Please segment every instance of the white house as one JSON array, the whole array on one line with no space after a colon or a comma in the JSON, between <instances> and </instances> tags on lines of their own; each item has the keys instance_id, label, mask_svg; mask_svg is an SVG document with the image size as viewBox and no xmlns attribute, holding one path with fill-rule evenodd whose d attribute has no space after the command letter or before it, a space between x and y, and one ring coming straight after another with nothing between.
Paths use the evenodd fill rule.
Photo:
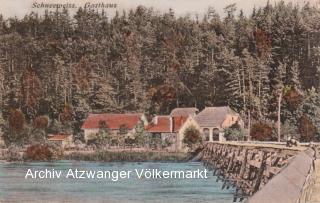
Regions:
<instances>
[{"instance_id":1,"label":"white house","mask_svg":"<svg viewBox=\"0 0 320 203\"><path fill-rule=\"evenodd\" d=\"M233 111L230 107L226 106L222 106L224 107L207 107L202 111L198 114L196 115L195 119L199 125L205 141L211 142L214 141L225 141L224 133L224 129L229 127L237 123L243 128L244 124L239 114Z\"/></svg>"},{"instance_id":2,"label":"white house","mask_svg":"<svg viewBox=\"0 0 320 203\"><path fill-rule=\"evenodd\" d=\"M133 133L136 126L139 122L143 122L144 126L148 124L147 120L144 114L140 113L135 113L133 114L90 114L84 122L81 129L84 130L84 138L86 142L86 143L91 140L94 140L95 138L96 133L98 133L102 122L107 125L105 126L110 130L113 135L120 133L129 135Z\"/></svg>"},{"instance_id":3,"label":"white house","mask_svg":"<svg viewBox=\"0 0 320 203\"><path fill-rule=\"evenodd\" d=\"M185 151L187 150L183 144L184 133L187 128L191 126L192 126L200 131L200 127L196 121L195 120L193 116L189 115L181 116L176 116L167 115L163 116L155 116L153 119L146 128L146 131L154 136L158 136L161 137L162 141L165 141L166 139L172 143L171 148L170 146L170 151Z\"/></svg>"}]
</instances>

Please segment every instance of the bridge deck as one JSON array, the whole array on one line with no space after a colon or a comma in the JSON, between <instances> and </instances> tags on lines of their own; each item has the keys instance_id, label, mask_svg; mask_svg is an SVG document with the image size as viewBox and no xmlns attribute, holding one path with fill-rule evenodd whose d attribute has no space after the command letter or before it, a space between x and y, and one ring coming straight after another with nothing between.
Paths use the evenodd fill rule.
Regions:
<instances>
[{"instance_id":1,"label":"bridge deck","mask_svg":"<svg viewBox=\"0 0 320 203\"><path fill-rule=\"evenodd\" d=\"M320 159L316 161L316 168L312 167L315 165L315 158L320 156L315 156L316 148L320 148L320 145L315 143L301 143L296 147L286 147L286 143L272 142L229 142L216 142L206 145L204 150L202 159L207 167L214 169L214 174L218 176L224 183L224 185L232 185L238 188L234 196L235 200L249 197L248 202L253 203L268 203L272 202L277 203L288 203L297 202L304 203L310 199L312 190L314 191L310 203L320 203ZM317 175L316 185L314 183Z\"/></svg>"}]
</instances>

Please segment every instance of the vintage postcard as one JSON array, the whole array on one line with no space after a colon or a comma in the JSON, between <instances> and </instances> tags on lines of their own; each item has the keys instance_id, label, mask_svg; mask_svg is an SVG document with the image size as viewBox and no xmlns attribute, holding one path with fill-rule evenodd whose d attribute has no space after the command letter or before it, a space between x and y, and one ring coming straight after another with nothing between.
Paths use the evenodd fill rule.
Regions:
<instances>
[{"instance_id":1,"label":"vintage postcard","mask_svg":"<svg viewBox=\"0 0 320 203\"><path fill-rule=\"evenodd\" d=\"M225 203L238 202L261 203L320 203L320 0L89 0L0 0L0 203L101 203Z\"/></svg>"}]
</instances>

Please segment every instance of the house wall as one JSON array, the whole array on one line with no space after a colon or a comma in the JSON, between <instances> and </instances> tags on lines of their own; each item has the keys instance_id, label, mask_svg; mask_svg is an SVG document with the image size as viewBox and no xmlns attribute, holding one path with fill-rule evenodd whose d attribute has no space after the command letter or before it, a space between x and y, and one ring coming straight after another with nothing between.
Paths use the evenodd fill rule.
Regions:
<instances>
[{"instance_id":1,"label":"house wall","mask_svg":"<svg viewBox=\"0 0 320 203\"><path fill-rule=\"evenodd\" d=\"M171 146L166 148L169 151L176 151L177 147L176 144L177 144L176 140L177 142L177 133L161 133L161 137L162 143L166 143L165 142L166 139L170 141L171 142Z\"/></svg>"},{"instance_id":2,"label":"house wall","mask_svg":"<svg viewBox=\"0 0 320 203\"><path fill-rule=\"evenodd\" d=\"M63 147L70 146L73 144L73 136L71 136L73 135L69 136L65 139L64 139L62 143Z\"/></svg>"},{"instance_id":3,"label":"house wall","mask_svg":"<svg viewBox=\"0 0 320 203\"><path fill-rule=\"evenodd\" d=\"M209 129L209 141L207 142L211 142L215 141L213 139L213 132L216 128L217 129L219 130L219 140L217 141L223 142L221 141L226 141L226 140L224 136L224 129L219 127L214 127L210 126L212 127L201 127L201 130L200 131L204 141L205 139L205 129Z\"/></svg>"},{"instance_id":4,"label":"house wall","mask_svg":"<svg viewBox=\"0 0 320 203\"><path fill-rule=\"evenodd\" d=\"M62 140L49 140L50 142L55 143L59 145L63 148L68 147L66 146L71 146L73 143L73 136L71 136L73 135L69 136L66 138Z\"/></svg>"},{"instance_id":5,"label":"house wall","mask_svg":"<svg viewBox=\"0 0 320 203\"><path fill-rule=\"evenodd\" d=\"M242 120L239 115L233 115L229 114L231 115L227 115L226 119L224 121L221 126L223 127L221 128L227 128L238 122L238 124L239 124L241 128L242 126L243 128L244 124Z\"/></svg>"},{"instance_id":6,"label":"house wall","mask_svg":"<svg viewBox=\"0 0 320 203\"><path fill-rule=\"evenodd\" d=\"M96 139L95 138L95 134L98 133L99 129L97 128L93 129L84 129L84 139L86 143L90 140Z\"/></svg>"},{"instance_id":7,"label":"house wall","mask_svg":"<svg viewBox=\"0 0 320 203\"><path fill-rule=\"evenodd\" d=\"M226 116L226 118L221 125L222 126L215 126L217 127L209 126L201 126L201 133L203 137L204 141L205 139L205 132L204 134L205 129L209 129L209 142L213 142L214 141L212 136L213 134L214 129L219 129L219 141L221 142L226 141L226 139L224 135L224 129L229 127L236 123L238 123L242 128L244 127L244 123L240 116L238 115L236 115L230 114Z\"/></svg>"},{"instance_id":8,"label":"house wall","mask_svg":"<svg viewBox=\"0 0 320 203\"><path fill-rule=\"evenodd\" d=\"M95 129L84 129L84 138L86 143L90 140L92 140L96 138L95 136L99 131L99 129L97 128ZM115 129L117 130L110 130L111 136L118 136L119 132L119 130ZM133 130L128 130L127 134L125 135L128 136L133 136L134 132L135 134L135 129L131 129Z\"/></svg>"},{"instance_id":9,"label":"house wall","mask_svg":"<svg viewBox=\"0 0 320 203\"><path fill-rule=\"evenodd\" d=\"M142 115L141 120L143 122L144 126L147 126L148 125L148 121L145 115Z\"/></svg>"}]
</instances>

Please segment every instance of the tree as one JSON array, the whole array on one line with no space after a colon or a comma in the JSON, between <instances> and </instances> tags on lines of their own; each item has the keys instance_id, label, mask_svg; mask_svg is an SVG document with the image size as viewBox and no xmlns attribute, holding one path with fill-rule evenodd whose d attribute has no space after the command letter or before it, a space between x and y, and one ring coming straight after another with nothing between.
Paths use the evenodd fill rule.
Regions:
<instances>
[{"instance_id":1,"label":"tree","mask_svg":"<svg viewBox=\"0 0 320 203\"><path fill-rule=\"evenodd\" d=\"M125 124L121 124L119 128L119 130L117 134L117 136L114 140L118 146L125 147L124 144L125 146L125 141L128 135L129 130L128 125L124 123Z\"/></svg>"},{"instance_id":2,"label":"tree","mask_svg":"<svg viewBox=\"0 0 320 203\"><path fill-rule=\"evenodd\" d=\"M49 121L48 117L46 116L39 116L35 118L33 122L33 127L39 129L46 129L48 127Z\"/></svg>"},{"instance_id":3,"label":"tree","mask_svg":"<svg viewBox=\"0 0 320 203\"><path fill-rule=\"evenodd\" d=\"M195 150L200 145L202 144L202 139L200 133L200 131L194 126L189 126L184 132L183 134L184 138L183 137L183 142L189 149L191 151Z\"/></svg>"},{"instance_id":4,"label":"tree","mask_svg":"<svg viewBox=\"0 0 320 203\"><path fill-rule=\"evenodd\" d=\"M23 113L18 109L14 109L13 111L12 109L8 120L8 127L6 128L4 128L5 133L4 134L4 138L7 143L14 143L18 145L22 145L28 142L30 136L28 127L25 122L25 118Z\"/></svg>"},{"instance_id":5,"label":"tree","mask_svg":"<svg viewBox=\"0 0 320 203\"><path fill-rule=\"evenodd\" d=\"M315 127L310 118L305 114L300 118L299 126L299 130L301 134L301 141L308 142L313 141L315 139L317 131L316 127Z\"/></svg>"},{"instance_id":6,"label":"tree","mask_svg":"<svg viewBox=\"0 0 320 203\"><path fill-rule=\"evenodd\" d=\"M310 90L315 86L315 93L319 94L320 74L319 8L307 3L295 5L281 1L274 4L269 3L262 7L255 8L247 15L238 10L234 4L225 8L225 16L221 17L210 8L210 16L205 16L201 19L188 16L176 16L173 10L159 14L151 8L139 7L128 12L116 13L110 20L105 13L80 8L73 17L64 9L37 15L30 13L21 19L0 17L0 107L4 120L9 121L11 109L19 109L24 113L26 126L32 123L38 115L47 115L51 121L60 119L66 106L72 107L72 119L61 120L61 129L49 124L48 132L59 131L66 131L80 136L82 122L89 112L145 112L151 114L168 114L174 107L195 106L200 109L206 106L222 106L229 105L239 113L250 131L252 124L260 121L264 123L269 119L276 123L279 140L285 135L281 125L291 128L298 125L304 112L318 130L318 117L307 108L316 109L316 95L308 96ZM8 124L4 130L11 135Z\"/></svg>"},{"instance_id":7,"label":"tree","mask_svg":"<svg viewBox=\"0 0 320 203\"><path fill-rule=\"evenodd\" d=\"M25 119L24 115L20 110L16 109L15 110L11 110L11 112L9 118L9 125L10 133L12 137L9 138L9 140L16 140L14 141L20 140L25 138L23 132L25 128Z\"/></svg>"},{"instance_id":8,"label":"tree","mask_svg":"<svg viewBox=\"0 0 320 203\"><path fill-rule=\"evenodd\" d=\"M34 118L38 108L40 97L41 99L42 93L42 87L41 82L36 73L33 69L32 67L28 67L24 72L21 78L21 89L23 106L25 110L26 115L30 118L32 119Z\"/></svg>"},{"instance_id":9,"label":"tree","mask_svg":"<svg viewBox=\"0 0 320 203\"><path fill-rule=\"evenodd\" d=\"M283 98L289 111L293 111L297 110L300 106L302 101L303 101L303 96L299 91L292 87L288 87L288 88L284 95L283 94Z\"/></svg>"},{"instance_id":10,"label":"tree","mask_svg":"<svg viewBox=\"0 0 320 203\"><path fill-rule=\"evenodd\" d=\"M253 140L264 141L271 141L275 139L272 137L273 131L272 127L269 124L261 122L258 122L253 124L251 129L250 132L251 133L250 135Z\"/></svg>"},{"instance_id":11,"label":"tree","mask_svg":"<svg viewBox=\"0 0 320 203\"><path fill-rule=\"evenodd\" d=\"M280 63L276 68L273 73L274 74L275 74L274 78L272 82L272 86L273 94L274 98L276 98L277 107L277 130L278 142L282 141L281 140L281 108L283 96L285 90L285 86L283 80L284 80L284 76L287 65L286 63Z\"/></svg>"},{"instance_id":12,"label":"tree","mask_svg":"<svg viewBox=\"0 0 320 203\"><path fill-rule=\"evenodd\" d=\"M60 121L63 126L63 131L68 132L72 131L73 126L74 116L73 108L72 106L67 104L68 105L65 105L62 112L60 113L59 118Z\"/></svg>"},{"instance_id":13,"label":"tree","mask_svg":"<svg viewBox=\"0 0 320 203\"><path fill-rule=\"evenodd\" d=\"M106 122L104 121L99 121L99 130L96 136L95 142L100 146L98 147L105 148L106 146L110 146L111 142L111 133L109 128Z\"/></svg>"},{"instance_id":14,"label":"tree","mask_svg":"<svg viewBox=\"0 0 320 203\"><path fill-rule=\"evenodd\" d=\"M135 143L139 146L144 147L146 145L147 139L147 135L145 131L144 124L141 120L136 126L135 128L134 137Z\"/></svg>"},{"instance_id":15,"label":"tree","mask_svg":"<svg viewBox=\"0 0 320 203\"><path fill-rule=\"evenodd\" d=\"M115 93L113 87L104 81L101 80L100 83L99 83L95 85L94 86L89 98L90 103L90 107L95 110L104 112L113 110L118 108L118 106L115 100L114 99Z\"/></svg>"},{"instance_id":16,"label":"tree","mask_svg":"<svg viewBox=\"0 0 320 203\"><path fill-rule=\"evenodd\" d=\"M292 65L289 68L289 70L287 76L287 85L291 86L294 89L300 94L302 89L300 79L300 74L299 65L297 61L293 61Z\"/></svg>"},{"instance_id":17,"label":"tree","mask_svg":"<svg viewBox=\"0 0 320 203\"><path fill-rule=\"evenodd\" d=\"M33 121L33 128L30 128L30 141L31 143L36 142L45 142L46 138L46 131L48 127L49 121L48 117L46 116L37 116Z\"/></svg>"},{"instance_id":18,"label":"tree","mask_svg":"<svg viewBox=\"0 0 320 203\"><path fill-rule=\"evenodd\" d=\"M308 90L302 103L301 104L300 108L298 109L299 113L298 115L301 115L300 122L299 121L300 126L299 131L300 129L301 136L305 136L305 140L312 140L314 137L319 138L320 132L320 104L319 106L320 101L320 97L319 93L314 89L316 88L311 88L313 89Z\"/></svg>"}]
</instances>

